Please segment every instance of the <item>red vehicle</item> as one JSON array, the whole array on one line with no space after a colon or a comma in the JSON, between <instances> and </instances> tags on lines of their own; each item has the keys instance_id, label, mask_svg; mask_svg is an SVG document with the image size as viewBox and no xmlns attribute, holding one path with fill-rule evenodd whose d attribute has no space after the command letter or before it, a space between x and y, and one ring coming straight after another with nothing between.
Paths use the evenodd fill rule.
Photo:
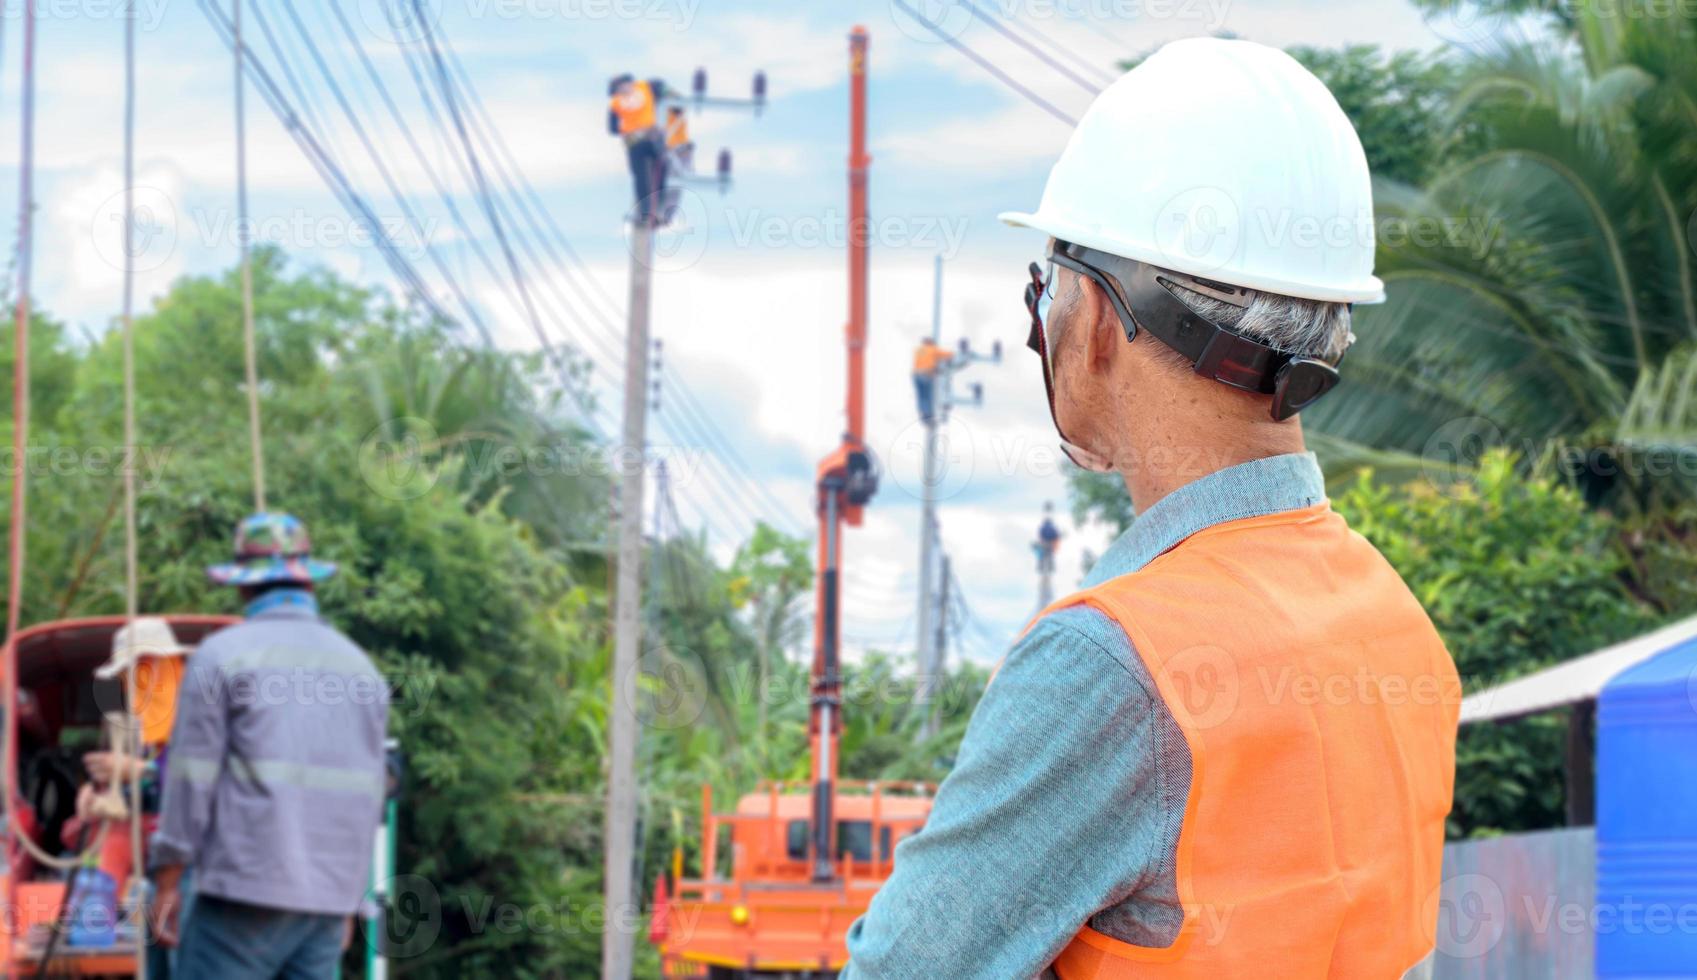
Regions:
<instances>
[{"instance_id":1,"label":"red vehicle","mask_svg":"<svg viewBox=\"0 0 1697 980\"><path fill-rule=\"evenodd\" d=\"M99 747L106 713L124 704L119 679L97 681L93 671L111 656L114 633L125 624L122 616L49 621L20 631L4 648L3 664L16 680L15 697L4 708L11 754L6 761L7 789L19 829L6 835L5 863L0 878L9 914L0 919L0 976L35 975L51 925L62 909L66 888L63 872L40 866L20 844L14 833L21 832L52 855L69 856L59 831L74 814L77 789L82 780L81 754ZM134 976L136 949L130 941L105 949L75 948L61 941L53 957L50 974L68 976ZM192 647L210 633L238 620L229 616L180 614L164 616L181 642ZM122 832L108 832L100 851L101 865L118 868L117 893L124 896L131 862L127 824Z\"/></svg>"}]
</instances>

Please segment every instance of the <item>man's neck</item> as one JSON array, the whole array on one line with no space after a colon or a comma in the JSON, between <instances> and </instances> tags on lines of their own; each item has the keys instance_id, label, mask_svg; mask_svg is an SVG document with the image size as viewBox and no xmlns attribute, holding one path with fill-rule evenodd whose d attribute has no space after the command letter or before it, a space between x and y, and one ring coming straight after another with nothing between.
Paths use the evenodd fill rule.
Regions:
<instances>
[{"instance_id":1,"label":"man's neck","mask_svg":"<svg viewBox=\"0 0 1697 980\"><path fill-rule=\"evenodd\" d=\"M1304 452L1306 447L1298 420L1276 423L1269 420L1217 426L1211 430L1171 429L1139 432L1126 458L1129 464L1119 472L1130 494L1135 514L1145 512L1162 498L1184 486L1226 468L1273 456Z\"/></svg>"}]
</instances>

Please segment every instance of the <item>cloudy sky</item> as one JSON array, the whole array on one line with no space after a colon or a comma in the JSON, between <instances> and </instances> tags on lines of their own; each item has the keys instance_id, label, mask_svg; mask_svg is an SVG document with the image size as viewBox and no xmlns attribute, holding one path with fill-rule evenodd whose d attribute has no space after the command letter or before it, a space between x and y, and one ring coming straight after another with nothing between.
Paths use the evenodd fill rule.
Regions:
<instances>
[{"instance_id":1,"label":"cloudy sky","mask_svg":"<svg viewBox=\"0 0 1697 980\"><path fill-rule=\"evenodd\" d=\"M392 1L312 0L247 0L246 34L257 59L444 308L459 314L458 286L501 345L533 348L538 342L448 128L434 124L414 76L423 28L458 54L509 153L481 160L492 182L521 170L561 233L543 246L520 215L506 216L547 336L590 358L603 429L616 432L628 255L620 225L630 194L621 145L605 133L605 79L624 70L686 86L695 67L707 67L712 94L743 96L757 68L771 80L767 111L707 110L691 123L703 158L731 147L737 179L726 194L705 186L685 199L685 226L661 241L653 324L665 347L662 405L650 441L677 456L674 484L681 515L727 555L758 517L800 534L811 528L812 467L841 433L846 282L847 30L857 22L869 28L872 247L869 438L888 471L878 499L849 539L845 631L851 645L910 649L915 628L919 441L908 368L912 344L930 327L934 257L943 256L942 334L985 350L1001 339L1007 360L974 367L962 379L983 384L984 406L957 409L949 424L940 527L969 611L958 652L993 661L1034 610L1036 589L1029 545L1044 500L1064 501L1064 486L1018 301L1026 264L1043 243L995 222L997 210L1034 205L1069 128L1000 82L902 11L908 4L1059 110L1076 118L1091 98L1083 87L947 0L809 3L726 0L423 0L422 15L396 16ZM123 3L134 2L139 32L138 154L141 296L158 297L175 277L225 268L236 256L231 56L197 0L39 0L36 304L92 333L106 329L118 308ZM1427 24L1406 0L977 0L981 9L1088 81L1169 39L1225 31L1278 46L1368 43L1426 49L1456 38L1456 25ZM259 238L281 244L296 259L399 292L397 277L252 85L248 90L250 208ZM0 222L16 227L20 2L5 0L0 67ZM1067 522L1058 586L1071 586L1106 533ZM336 90L362 127L350 126ZM561 261L567 243L583 262Z\"/></svg>"}]
</instances>

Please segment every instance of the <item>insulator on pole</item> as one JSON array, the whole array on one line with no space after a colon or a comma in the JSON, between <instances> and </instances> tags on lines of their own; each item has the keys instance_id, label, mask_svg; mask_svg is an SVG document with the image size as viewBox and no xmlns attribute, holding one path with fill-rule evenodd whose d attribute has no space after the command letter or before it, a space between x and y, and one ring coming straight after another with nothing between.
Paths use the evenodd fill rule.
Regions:
<instances>
[{"instance_id":1,"label":"insulator on pole","mask_svg":"<svg viewBox=\"0 0 1697 980\"><path fill-rule=\"evenodd\" d=\"M961 354L969 356L971 352L969 338L963 337L958 340L958 347Z\"/></svg>"},{"instance_id":2,"label":"insulator on pole","mask_svg":"<svg viewBox=\"0 0 1697 980\"><path fill-rule=\"evenodd\" d=\"M732 171L732 152L727 148L720 151L717 163L717 173L721 193L727 192Z\"/></svg>"},{"instance_id":3,"label":"insulator on pole","mask_svg":"<svg viewBox=\"0 0 1697 980\"><path fill-rule=\"evenodd\" d=\"M705 98L707 90L707 73L705 68L699 67L695 70L692 79L692 94L698 104Z\"/></svg>"},{"instance_id":4,"label":"insulator on pole","mask_svg":"<svg viewBox=\"0 0 1697 980\"><path fill-rule=\"evenodd\" d=\"M764 71L756 71L753 77L752 90L756 114L762 110L766 101L767 91L767 78Z\"/></svg>"},{"instance_id":5,"label":"insulator on pole","mask_svg":"<svg viewBox=\"0 0 1697 980\"><path fill-rule=\"evenodd\" d=\"M992 351L993 361L1000 362L1002 358L1002 343L999 339L993 342Z\"/></svg>"}]
</instances>

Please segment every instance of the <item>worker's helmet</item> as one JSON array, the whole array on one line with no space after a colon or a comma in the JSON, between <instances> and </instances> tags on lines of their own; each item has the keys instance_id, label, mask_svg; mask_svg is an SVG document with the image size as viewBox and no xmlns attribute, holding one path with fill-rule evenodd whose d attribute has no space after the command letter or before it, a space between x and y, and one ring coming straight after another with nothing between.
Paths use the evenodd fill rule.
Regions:
<instances>
[{"instance_id":1,"label":"worker's helmet","mask_svg":"<svg viewBox=\"0 0 1697 980\"><path fill-rule=\"evenodd\" d=\"M1354 128L1324 84L1285 52L1248 41L1198 38L1171 42L1104 90L1087 110L1050 174L1037 212L1004 212L1002 221L1042 231L1063 242L1229 285L1320 302L1382 302L1384 285L1373 273L1375 244L1368 164Z\"/></svg>"},{"instance_id":2,"label":"worker's helmet","mask_svg":"<svg viewBox=\"0 0 1697 980\"><path fill-rule=\"evenodd\" d=\"M608 92L609 96L616 94L621 86L634 82L634 75L630 73L623 73L612 78L609 83Z\"/></svg>"},{"instance_id":3,"label":"worker's helmet","mask_svg":"<svg viewBox=\"0 0 1697 980\"><path fill-rule=\"evenodd\" d=\"M209 566L208 575L216 584L245 586L275 583L291 583L305 584L329 578L337 569L336 563L314 559L310 555L310 542L305 526L298 518L286 513L257 513L246 518L237 526L235 538L235 562Z\"/></svg>"}]
</instances>

